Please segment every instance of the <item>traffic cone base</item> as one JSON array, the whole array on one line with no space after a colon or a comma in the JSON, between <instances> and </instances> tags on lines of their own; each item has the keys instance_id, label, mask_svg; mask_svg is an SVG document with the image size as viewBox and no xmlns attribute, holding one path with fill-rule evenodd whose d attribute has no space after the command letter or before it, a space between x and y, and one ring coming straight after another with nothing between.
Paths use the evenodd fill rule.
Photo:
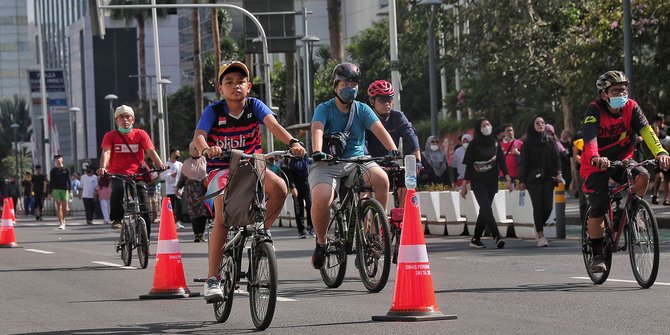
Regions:
<instances>
[{"instance_id":1,"label":"traffic cone base","mask_svg":"<svg viewBox=\"0 0 670 335\"><path fill-rule=\"evenodd\" d=\"M434 289L428 256L421 221L418 198L415 190L408 190L406 195L404 216L397 265L397 271L392 306L386 315L378 316L372 316L372 321L420 321L457 319L457 315L446 315L441 313L435 299Z\"/></svg>"},{"instance_id":2,"label":"traffic cone base","mask_svg":"<svg viewBox=\"0 0 670 335\"><path fill-rule=\"evenodd\" d=\"M182 260L171 203L169 198L164 198L163 200L159 231L159 238L157 246L153 287L148 294L139 296L140 299L166 299L192 297L198 296L200 292L191 292L188 288L185 282Z\"/></svg>"},{"instance_id":3,"label":"traffic cone base","mask_svg":"<svg viewBox=\"0 0 670 335\"><path fill-rule=\"evenodd\" d=\"M13 204L13 200L10 196L10 198L5 198L3 204L2 218L0 224L0 248L20 248L16 241L14 230L14 225L16 221L14 208Z\"/></svg>"}]
</instances>

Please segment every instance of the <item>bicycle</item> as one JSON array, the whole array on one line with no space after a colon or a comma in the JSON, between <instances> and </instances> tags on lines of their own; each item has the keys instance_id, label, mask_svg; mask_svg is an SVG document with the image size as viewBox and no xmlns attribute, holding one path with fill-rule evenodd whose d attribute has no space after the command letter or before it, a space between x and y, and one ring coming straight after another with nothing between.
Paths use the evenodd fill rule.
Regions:
<instances>
[{"instance_id":1,"label":"bicycle","mask_svg":"<svg viewBox=\"0 0 670 335\"><path fill-rule=\"evenodd\" d=\"M255 213L253 222L242 226L231 225L228 233L228 237L220 267L219 273L221 280L221 287L224 297L222 301L213 302L214 314L218 323L226 322L231 312L235 288L239 288L240 280L246 278L247 290L249 295L252 320L256 328L260 330L266 329L272 321L275 309L277 296L278 274L276 256L271 237L264 230L266 203L263 181L263 176L265 172L265 160L271 157L280 158L293 157L289 151L274 151L269 153L253 155L244 154L239 151L240 158L240 166L249 165L256 178L255 198L252 204ZM247 272L242 271L243 252L247 246ZM202 198L204 200L220 195L224 189Z\"/></svg>"},{"instance_id":2,"label":"bicycle","mask_svg":"<svg viewBox=\"0 0 670 335\"><path fill-rule=\"evenodd\" d=\"M397 265L397 259L399 250L404 212L404 208L401 208L400 189L404 187L404 167L397 165L382 166L382 168L387 174L390 182L393 201L393 207L390 211L389 224L391 244L392 263Z\"/></svg>"},{"instance_id":3,"label":"bicycle","mask_svg":"<svg viewBox=\"0 0 670 335\"><path fill-rule=\"evenodd\" d=\"M379 162L388 160L388 157L333 158L322 160L333 164L341 162L354 163L356 167L353 174L344 178L347 182L351 182L351 187L346 186L346 181L341 187L336 198L331 205L331 216L327 232L326 257L325 265L319 270L325 285L331 288L339 287L343 282L347 265L347 255L356 253L356 265L363 283L367 290L374 293L381 291L387 283L390 270L391 257L390 252L390 235L388 221L382 205L376 200L370 196L374 188L364 185L363 164L375 161ZM354 239L356 244L355 251L353 247Z\"/></svg>"},{"instance_id":4,"label":"bicycle","mask_svg":"<svg viewBox=\"0 0 670 335\"><path fill-rule=\"evenodd\" d=\"M138 185L135 179L143 177L149 174L163 171L164 170L154 169L141 173L127 175L121 174L107 174L110 178L121 180L123 184L124 192L123 196L124 216L119 240L116 244L116 252L121 252L121 258L126 266L130 266L132 259L132 250L136 249L141 268L144 269L148 266L149 246L149 241L146 222L142 215L151 215L148 209L143 211L140 207L138 195L138 189L142 189L146 193L146 185Z\"/></svg>"},{"instance_id":5,"label":"bicycle","mask_svg":"<svg viewBox=\"0 0 670 335\"><path fill-rule=\"evenodd\" d=\"M611 161L610 167L625 167L626 182L613 188L609 192L609 209L605 219L604 243L602 247L607 271L600 273L593 273L590 268L590 263L594 256L592 244L589 239L587 221L582 222L582 231L580 239L584 261L588 275L595 285L600 285L606 281L611 271L612 256L614 252L629 250L629 255L632 271L638 284L643 288L650 288L654 283L658 272L659 262L659 239L657 223L648 203L634 193L632 170L637 166L653 166L658 163L653 159L638 163L632 162L628 164L621 161ZM627 194L625 205L621 209L620 204L625 190ZM589 217L590 207L585 217Z\"/></svg>"}]
</instances>

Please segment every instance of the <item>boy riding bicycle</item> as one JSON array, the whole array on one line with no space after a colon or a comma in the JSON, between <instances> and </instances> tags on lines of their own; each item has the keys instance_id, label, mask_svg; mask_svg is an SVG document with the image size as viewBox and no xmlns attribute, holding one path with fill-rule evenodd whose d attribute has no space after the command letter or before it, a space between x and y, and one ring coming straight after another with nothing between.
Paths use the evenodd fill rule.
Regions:
<instances>
[{"instance_id":1,"label":"boy riding bicycle","mask_svg":"<svg viewBox=\"0 0 670 335\"><path fill-rule=\"evenodd\" d=\"M588 231L595 255L590 266L592 272L599 273L607 270L602 252L604 225L604 218L609 203L608 182L610 178L618 182L623 182L625 168L608 169L611 160L631 160L633 153L635 141L632 135L634 131L642 136L644 141L658 161L661 168L666 171L670 165L670 157L660 144L660 142L638 104L633 100L628 98L628 79L622 71L608 71L600 76L596 83L600 97L592 101L583 118L583 131L584 148L581 161L590 163L581 165L580 174L584 181L583 188L589 195L590 212L587 219ZM635 193L642 198L646 192L650 174L643 167L636 167L633 171Z\"/></svg>"},{"instance_id":2,"label":"boy riding bicycle","mask_svg":"<svg viewBox=\"0 0 670 335\"><path fill-rule=\"evenodd\" d=\"M340 63L333 70L333 86L335 93L335 98L320 104L315 110L311 126L313 153L312 157L315 162L310 168L309 176L312 204L311 213L315 231L317 236L316 245L312 259L312 264L315 269L319 269L323 267L326 255L326 237L327 229L330 218L330 207L334 199L335 191L339 189L340 179L347 176L355 171L355 163L339 163L333 164L321 161L327 158L327 154L322 152L324 145L329 148L331 143L324 143L324 134L349 133L345 142L340 144L341 158L348 158L364 155L365 143L365 129L370 130L381 142L386 149L394 156L400 155L391 137L370 107L363 103L355 101L360 80L360 70L356 65L349 63ZM389 182L386 173L374 162L364 164L366 184L380 191L375 193L375 197L383 206L387 205Z\"/></svg>"},{"instance_id":3,"label":"boy riding bicycle","mask_svg":"<svg viewBox=\"0 0 670 335\"><path fill-rule=\"evenodd\" d=\"M196 149L207 157L207 169L210 188L207 193L211 193L212 189L221 190L226 186L229 161L218 158L224 150L239 149L247 154L262 153L260 124L264 124L273 135L283 142L289 145L292 155L303 156L306 153L299 140L295 139L279 124L271 110L261 100L247 97L252 85L250 81L248 68L242 62L234 61L221 66L217 79L220 91L224 99L214 102L205 108L199 121L193 139ZM208 278L205 284L204 297L206 301L211 302L224 300L218 276L219 268L223 255L223 247L226 242L229 226L224 221L223 197L217 196L208 206L214 213L214 228L210 237ZM264 228L266 233L278 216L287 194L287 187L282 178L272 173L264 173L264 186L268 201Z\"/></svg>"}]
</instances>

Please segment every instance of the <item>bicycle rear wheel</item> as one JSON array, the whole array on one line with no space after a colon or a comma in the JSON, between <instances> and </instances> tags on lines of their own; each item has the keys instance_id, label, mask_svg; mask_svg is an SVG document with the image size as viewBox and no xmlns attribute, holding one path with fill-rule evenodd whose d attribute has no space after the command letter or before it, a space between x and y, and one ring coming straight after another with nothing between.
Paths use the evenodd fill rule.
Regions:
<instances>
[{"instance_id":1,"label":"bicycle rear wheel","mask_svg":"<svg viewBox=\"0 0 670 335\"><path fill-rule=\"evenodd\" d=\"M130 266L132 259L132 252L133 240L132 227L131 227L128 219L124 219L122 225L120 240L121 253L121 257L123 261L125 266Z\"/></svg>"},{"instance_id":2,"label":"bicycle rear wheel","mask_svg":"<svg viewBox=\"0 0 670 335\"><path fill-rule=\"evenodd\" d=\"M218 323L226 322L232 309L233 298L237 279L236 272L237 267L233 255L232 250L229 250L224 253L219 272L221 280L221 287L224 299L213 303L215 317Z\"/></svg>"},{"instance_id":3,"label":"bicycle rear wheel","mask_svg":"<svg viewBox=\"0 0 670 335\"><path fill-rule=\"evenodd\" d=\"M138 215L135 225L137 238L136 250L137 249L138 258L141 268L144 269L148 266L149 248L149 242L146 224L145 219Z\"/></svg>"},{"instance_id":4,"label":"bicycle rear wheel","mask_svg":"<svg viewBox=\"0 0 670 335\"><path fill-rule=\"evenodd\" d=\"M321 277L327 287L336 288L340 286L344 279L347 265L346 240L344 223L341 216L337 214L333 214L336 215L328 226L327 239L326 260L324 265L320 270Z\"/></svg>"},{"instance_id":5,"label":"bicycle rear wheel","mask_svg":"<svg viewBox=\"0 0 670 335\"><path fill-rule=\"evenodd\" d=\"M647 202L642 199L639 199L634 202L630 220L628 223L628 235L629 253L632 270L638 284L643 288L648 288L653 285L657 276L659 265L659 236L657 224L652 212Z\"/></svg>"},{"instance_id":6,"label":"bicycle rear wheel","mask_svg":"<svg viewBox=\"0 0 670 335\"><path fill-rule=\"evenodd\" d=\"M591 271L591 263L594 257L594 253L592 244L589 238L587 227L587 221L589 216L590 208L589 208L585 216L587 219L582 224L582 230L580 240L582 247L583 258L587 273L594 284L599 285L604 283L607 279L611 270L612 252L611 246L609 242L609 238L605 236L602 248L603 248L603 256L605 259L606 271L601 273L595 273ZM604 220L608 220L606 215Z\"/></svg>"},{"instance_id":7,"label":"bicycle rear wheel","mask_svg":"<svg viewBox=\"0 0 670 335\"><path fill-rule=\"evenodd\" d=\"M398 255L400 243L401 234L401 230L399 227L392 223L389 228L390 228L391 245L392 257L392 262L393 264L397 264Z\"/></svg>"},{"instance_id":8,"label":"bicycle rear wheel","mask_svg":"<svg viewBox=\"0 0 670 335\"><path fill-rule=\"evenodd\" d=\"M364 285L369 291L374 293L382 290L385 286L389 277L391 258L390 236L387 219L382 206L376 199L368 199L363 202L361 206L361 214L358 219L359 221L357 226L358 230L356 236L356 255L359 272Z\"/></svg>"},{"instance_id":9,"label":"bicycle rear wheel","mask_svg":"<svg viewBox=\"0 0 670 335\"><path fill-rule=\"evenodd\" d=\"M266 329L272 321L276 305L278 276L277 269L276 256L270 242L261 242L256 244L252 259L251 273L249 275L248 289L250 300L250 307L252 319L254 324L257 329L262 330Z\"/></svg>"}]
</instances>

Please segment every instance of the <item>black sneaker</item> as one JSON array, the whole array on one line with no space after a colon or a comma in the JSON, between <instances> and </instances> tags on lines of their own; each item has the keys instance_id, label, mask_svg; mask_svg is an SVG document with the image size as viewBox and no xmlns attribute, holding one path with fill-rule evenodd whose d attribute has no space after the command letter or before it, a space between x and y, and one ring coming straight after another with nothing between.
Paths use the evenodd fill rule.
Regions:
<instances>
[{"instance_id":1,"label":"black sneaker","mask_svg":"<svg viewBox=\"0 0 670 335\"><path fill-rule=\"evenodd\" d=\"M320 245L317 243L312 256L312 264L315 269L319 269L323 268L325 262L326 254L326 245Z\"/></svg>"},{"instance_id":2,"label":"black sneaker","mask_svg":"<svg viewBox=\"0 0 670 335\"><path fill-rule=\"evenodd\" d=\"M487 247L479 240L481 239L472 239L470 243L470 247L479 249Z\"/></svg>"},{"instance_id":3,"label":"black sneaker","mask_svg":"<svg viewBox=\"0 0 670 335\"><path fill-rule=\"evenodd\" d=\"M589 267L591 272L594 273L603 273L607 271L607 267L605 263L605 261L603 257L599 255L597 255L591 260Z\"/></svg>"},{"instance_id":4,"label":"black sneaker","mask_svg":"<svg viewBox=\"0 0 670 335\"><path fill-rule=\"evenodd\" d=\"M299 234L299 238L302 239L306 239L306 233L304 232L300 232Z\"/></svg>"},{"instance_id":5,"label":"black sneaker","mask_svg":"<svg viewBox=\"0 0 670 335\"><path fill-rule=\"evenodd\" d=\"M500 249L504 248L505 244L505 241L501 238L497 238L496 241L496 246L499 250Z\"/></svg>"}]
</instances>

